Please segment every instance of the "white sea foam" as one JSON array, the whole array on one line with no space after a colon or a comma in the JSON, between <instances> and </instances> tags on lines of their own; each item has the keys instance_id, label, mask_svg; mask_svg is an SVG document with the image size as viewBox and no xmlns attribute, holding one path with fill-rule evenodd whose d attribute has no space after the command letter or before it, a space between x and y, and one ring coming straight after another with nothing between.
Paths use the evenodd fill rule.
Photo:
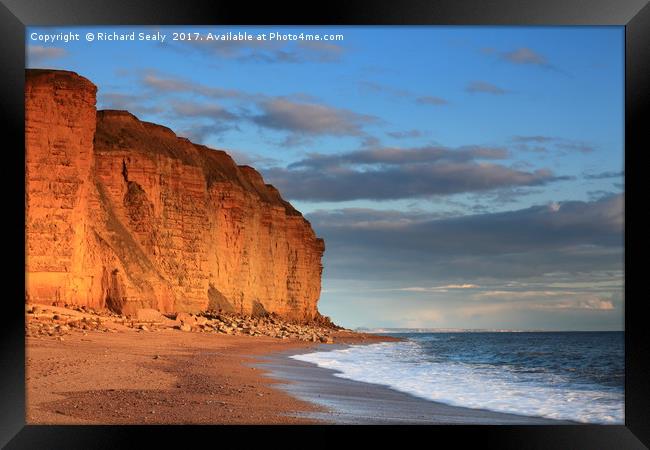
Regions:
<instances>
[{"instance_id":1,"label":"white sea foam","mask_svg":"<svg viewBox=\"0 0 650 450\"><path fill-rule=\"evenodd\" d=\"M449 361L440 363L427 360L419 345L414 341L355 346L331 351L294 355L294 359L314 363L321 367L338 371L337 376L358 381L379 384L423 398L452 405L516 414L590 423L613 424L622 424L624 415L623 394L597 386L573 386L559 376L551 374L526 374L516 373L505 368L484 364L471 364Z\"/></svg>"}]
</instances>

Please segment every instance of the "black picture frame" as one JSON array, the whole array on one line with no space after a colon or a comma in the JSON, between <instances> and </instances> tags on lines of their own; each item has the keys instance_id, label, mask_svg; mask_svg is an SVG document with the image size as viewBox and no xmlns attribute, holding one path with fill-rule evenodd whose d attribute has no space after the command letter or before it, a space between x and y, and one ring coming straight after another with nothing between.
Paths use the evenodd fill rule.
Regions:
<instances>
[{"instance_id":1,"label":"black picture frame","mask_svg":"<svg viewBox=\"0 0 650 450\"><path fill-rule=\"evenodd\" d=\"M0 445L10 448L122 448L141 447L137 438L144 438L148 446L180 440L192 444L185 437L209 443L224 436L226 427L104 426L43 426L25 425L25 379L24 294L24 131L25 26L58 25L230 24L369 25L625 25L626 58L625 95L625 262L627 269L625 279L625 425L533 426L454 426L418 427L429 440L449 439L456 446L472 442L495 448L574 448L635 449L650 446L650 384L648 380L650 355L647 318L643 313L644 296L634 296L632 289L640 284L629 269L640 263L641 251L638 240L645 225L637 211L643 210L640 180L641 165L635 163L640 153L648 150L648 132L642 121L647 108L650 67L650 7L647 0L561 0L505 0L501 1L471 0L330 1L322 4L305 3L301 9L297 3L258 2L146 0L142 1L114 0L107 2L80 0L0 0L1 108L2 122L5 126L2 181L4 244L10 244L11 256L5 255L3 319L0 323L2 353L1 384ZM332 439L331 431L341 427L300 427L289 431L294 445L307 432L317 435L305 439L304 444ZM248 427L227 427L228 438L245 440L247 448L255 436ZM396 427L371 427L374 438L391 437ZM252 427L260 438L279 430L287 431L286 427Z\"/></svg>"}]
</instances>

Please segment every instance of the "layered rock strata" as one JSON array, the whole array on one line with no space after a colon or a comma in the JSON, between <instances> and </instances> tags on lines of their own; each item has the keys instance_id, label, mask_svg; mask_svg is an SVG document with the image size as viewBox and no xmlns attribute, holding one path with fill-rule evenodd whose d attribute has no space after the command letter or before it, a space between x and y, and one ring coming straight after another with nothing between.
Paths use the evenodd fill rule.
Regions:
<instances>
[{"instance_id":1,"label":"layered rock strata","mask_svg":"<svg viewBox=\"0 0 650 450\"><path fill-rule=\"evenodd\" d=\"M129 314L140 308L153 308L163 312L194 312L213 310L258 315L271 311L289 320L306 321L317 319L324 244L315 234L308 221L251 167L237 165L227 153L199 145L177 136L167 127L141 121L127 111L95 111L96 86L73 72L28 70L26 76L26 298L33 303L83 305Z\"/></svg>"}]
</instances>

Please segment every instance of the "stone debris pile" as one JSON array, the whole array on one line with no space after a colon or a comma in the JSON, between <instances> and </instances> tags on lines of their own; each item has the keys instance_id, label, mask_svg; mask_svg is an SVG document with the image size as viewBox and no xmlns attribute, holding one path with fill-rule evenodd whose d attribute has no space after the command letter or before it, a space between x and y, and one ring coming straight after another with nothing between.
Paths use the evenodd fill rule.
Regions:
<instances>
[{"instance_id":1,"label":"stone debris pile","mask_svg":"<svg viewBox=\"0 0 650 450\"><path fill-rule=\"evenodd\" d=\"M135 314L128 316L105 311L99 311L83 306L71 306L59 307L43 305L26 305L26 335L32 337L53 337L62 340L64 335L76 331L86 334L90 332L118 332L116 325L133 329L139 332L153 332L163 330L177 330L183 332L212 333L233 335L264 336L280 339L291 339L311 342L334 343L333 334L342 328L334 324L326 317L322 316L310 323L289 322L272 313L257 317L223 312L205 312L198 314L193 314L182 312L171 314L164 314L152 309L138 309Z\"/></svg>"}]
</instances>

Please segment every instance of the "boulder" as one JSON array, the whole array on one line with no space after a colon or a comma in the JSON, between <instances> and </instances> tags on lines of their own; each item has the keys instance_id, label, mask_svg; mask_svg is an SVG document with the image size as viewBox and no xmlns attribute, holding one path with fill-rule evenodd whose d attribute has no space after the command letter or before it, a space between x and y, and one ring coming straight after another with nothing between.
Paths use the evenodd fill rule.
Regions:
<instances>
[{"instance_id":1,"label":"boulder","mask_svg":"<svg viewBox=\"0 0 650 450\"><path fill-rule=\"evenodd\" d=\"M179 312L176 317L176 321L178 321L184 324L195 324L197 323L197 319L194 315L187 313L183 312Z\"/></svg>"},{"instance_id":2,"label":"boulder","mask_svg":"<svg viewBox=\"0 0 650 450\"><path fill-rule=\"evenodd\" d=\"M154 309L148 308L140 308L135 311L135 317L137 321L142 322L163 322L165 318L160 312Z\"/></svg>"}]
</instances>

